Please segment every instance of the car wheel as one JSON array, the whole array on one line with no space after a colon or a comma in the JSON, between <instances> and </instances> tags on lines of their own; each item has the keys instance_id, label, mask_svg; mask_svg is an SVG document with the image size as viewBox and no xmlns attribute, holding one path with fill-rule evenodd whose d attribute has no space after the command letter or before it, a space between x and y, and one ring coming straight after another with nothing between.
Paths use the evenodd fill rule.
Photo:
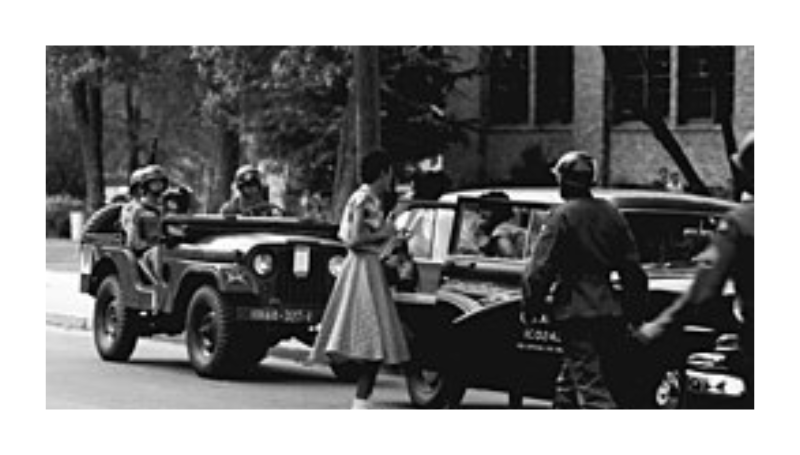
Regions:
<instances>
[{"instance_id":1,"label":"car wheel","mask_svg":"<svg viewBox=\"0 0 800 455\"><path fill-rule=\"evenodd\" d=\"M186 342L190 363L198 375L209 378L217 378L228 377L237 371L237 347L234 309L226 303L224 297L212 286L205 285L200 287L192 296L187 313L186 332Z\"/></svg>"},{"instance_id":2,"label":"car wheel","mask_svg":"<svg viewBox=\"0 0 800 455\"><path fill-rule=\"evenodd\" d=\"M406 383L409 396L413 405L419 408L430 409L452 408L459 406L467 389L444 372L434 369L413 364L406 367Z\"/></svg>"},{"instance_id":3,"label":"car wheel","mask_svg":"<svg viewBox=\"0 0 800 455\"><path fill-rule=\"evenodd\" d=\"M126 308L122 300L121 286L116 275L110 275L103 280L98 289L96 297L93 318L93 332L96 349L103 360L112 361L127 361L134 351L138 338L139 317L136 311Z\"/></svg>"},{"instance_id":4,"label":"car wheel","mask_svg":"<svg viewBox=\"0 0 800 455\"><path fill-rule=\"evenodd\" d=\"M678 409L683 407L684 390L682 377L678 370L666 370L656 386L653 395L653 404L656 409Z\"/></svg>"}]
</instances>

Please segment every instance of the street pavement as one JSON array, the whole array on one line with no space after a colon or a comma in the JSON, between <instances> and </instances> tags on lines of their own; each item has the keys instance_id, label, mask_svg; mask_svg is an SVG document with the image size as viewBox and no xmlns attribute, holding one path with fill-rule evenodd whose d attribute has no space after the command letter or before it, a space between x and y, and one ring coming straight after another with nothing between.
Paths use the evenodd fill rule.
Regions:
<instances>
[{"instance_id":1,"label":"street pavement","mask_svg":"<svg viewBox=\"0 0 800 455\"><path fill-rule=\"evenodd\" d=\"M77 259L77 247L73 242L47 240L46 290L47 368L48 381L47 396L47 408L176 408L181 409L202 407L207 408L333 408L347 406L353 385L337 383L329 369L319 366L311 367L305 364L309 347L296 340L285 341L271 350L257 377L248 381L240 392L232 392L216 400L188 402L165 397L186 386L195 387L180 380L173 385L175 378L164 378L164 387L169 391L162 401L154 400L143 403L124 393L118 397L109 389L108 399L98 401L85 391L94 389L85 387L86 383L106 384L101 378L106 377L109 367L118 373L111 380L120 382L119 391L125 390L126 374L142 375L143 367L156 367L153 374L160 375L167 369L182 378L188 376L204 385L216 381L200 381L190 369L181 337L158 336L140 341L132 361L127 364L102 367L106 362L99 361L93 347L90 334L93 305L93 298L79 292L79 279ZM381 375L380 388L384 389L382 402L392 409L410 408L402 378L390 370ZM462 406L468 408L501 408L507 406L508 400L506 393L470 390ZM276 367L279 379L287 381L286 396L277 393L273 402L254 400L247 390L261 382L274 382ZM296 387L291 383L310 381L319 384L325 383L321 390L314 386L298 396ZM547 402L536 400L526 400L526 407L540 408L549 406ZM318 394L321 398L335 388L334 401L311 398ZM239 383L223 382L224 387L237 388ZM231 401L231 396L242 397L240 401ZM154 396L149 391L140 396ZM132 365L136 368L123 368Z\"/></svg>"}]
</instances>

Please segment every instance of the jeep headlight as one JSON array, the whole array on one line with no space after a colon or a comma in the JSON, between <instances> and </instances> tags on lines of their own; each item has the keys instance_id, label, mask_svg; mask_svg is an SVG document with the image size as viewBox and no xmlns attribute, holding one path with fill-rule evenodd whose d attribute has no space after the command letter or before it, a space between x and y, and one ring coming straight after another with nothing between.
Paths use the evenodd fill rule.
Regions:
<instances>
[{"instance_id":1,"label":"jeep headlight","mask_svg":"<svg viewBox=\"0 0 800 455\"><path fill-rule=\"evenodd\" d=\"M274 265L274 258L272 254L266 253L261 253L254 256L252 262L252 267L256 274L260 276L264 276L269 275L273 271Z\"/></svg>"},{"instance_id":2,"label":"jeep headlight","mask_svg":"<svg viewBox=\"0 0 800 455\"><path fill-rule=\"evenodd\" d=\"M330 258L328 264L328 269L331 274L335 277L339 276L342 270L344 261L344 256L337 255Z\"/></svg>"}]
</instances>

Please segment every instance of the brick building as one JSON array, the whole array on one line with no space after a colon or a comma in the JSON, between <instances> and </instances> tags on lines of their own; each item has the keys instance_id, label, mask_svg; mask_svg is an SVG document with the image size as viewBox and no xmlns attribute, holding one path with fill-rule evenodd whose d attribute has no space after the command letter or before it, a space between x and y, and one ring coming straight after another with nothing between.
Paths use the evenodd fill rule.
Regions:
<instances>
[{"instance_id":1,"label":"brick building","mask_svg":"<svg viewBox=\"0 0 800 455\"><path fill-rule=\"evenodd\" d=\"M677 167L646 125L634 117L634 106L647 103L661 115L705 183L713 189L726 191L731 183L719 117L731 113L737 138L754 127L754 47L686 47L652 46L640 48L620 48L634 57L621 65L615 78L625 81L625 91L608 74L602 49L598 46L511 47L455 47L449 48L461 69L484 68L476 76L460 82L448 102L448 112L457 118L478 125L463 143L453 147L445 156L445 167L459 186L479 185L483 183L519 182L521 176L540 171L561 153L571 149L583 149L595 154L601 164L601 183L610 186L651 186L662 171L675 172ZM642 56L646 66L636 64L636 54Z\"/></svg>"}]
</instances>

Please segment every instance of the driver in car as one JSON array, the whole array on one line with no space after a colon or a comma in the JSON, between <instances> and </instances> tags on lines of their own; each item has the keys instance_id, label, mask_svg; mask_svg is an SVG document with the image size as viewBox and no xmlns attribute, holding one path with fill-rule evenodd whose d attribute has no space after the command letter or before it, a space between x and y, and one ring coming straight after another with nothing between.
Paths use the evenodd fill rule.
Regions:
<instances>
[{"instance_id":1,"label":"driver in car","mask_svg":"<svg viewBox=\"0 0 800 455\"><path fill-rule=\"evenodd\" d=\"M268 187L262 183L262 175L256 166L250 165L244 165L237 170L234 177L233 187L234 191L233 197L222 206L220 210L221 214L227 216L268 216L277 215L275 206L269 202Z\"/></svg>"},{"instance_id":2,"label":"driver in car","mask_svg":"<svg viewBox=\"0 0 800 455\"><path fill-rule=\"evenodd\" d=\"M476 227L476 242L481 252L488 256L508 258L522 258L525 240L525 230L513 223L513 212L510 206L502 203L511 201L509 197L505 192L495 191L481 195L480 221Z\"/></svg>"}]
</instances>

